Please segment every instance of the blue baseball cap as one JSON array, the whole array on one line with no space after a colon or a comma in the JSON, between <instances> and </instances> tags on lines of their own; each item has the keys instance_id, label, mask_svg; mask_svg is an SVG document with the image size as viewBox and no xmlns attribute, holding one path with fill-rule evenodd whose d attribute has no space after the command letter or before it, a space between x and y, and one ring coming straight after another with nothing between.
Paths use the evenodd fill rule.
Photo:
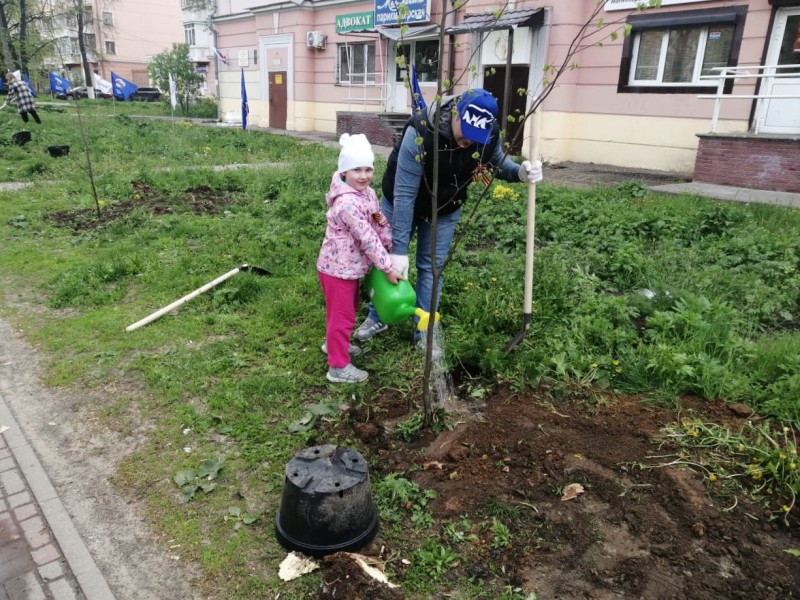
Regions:
<instances>
[{"instance_id":1,"label":"blue baseball cap","mask_svg":"<svg viewBox=\"0 0 800 600\"><path fill-rule=\"evenodd\" d=\"M493 126L497 116L498 110L497 100L492 94L483 89L470 89L463 93L457 102L456 109L460 120L462 135L470 141L481 144L485 144L490 140Z\"/></svg>"}]
</instances>

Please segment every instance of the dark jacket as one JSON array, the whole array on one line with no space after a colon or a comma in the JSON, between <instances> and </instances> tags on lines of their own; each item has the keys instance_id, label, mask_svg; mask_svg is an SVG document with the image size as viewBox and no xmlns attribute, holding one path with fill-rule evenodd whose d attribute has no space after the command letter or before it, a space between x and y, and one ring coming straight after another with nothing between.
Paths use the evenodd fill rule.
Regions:
<instances>
[{"instance_id":1,"label":"dark jacket","mask_svg":"<svg viewBox=\"0 0 800 600\"><path fill-rule=\"evenodd\" d=\"M467 191L476 169L482 164L487 165L499 142L499 124L494 123L490 141L484 145L474 145L466 149L459 148L454 141L451 126L452 114L457 98L452 98L441 105L441 116L439 126L439 145L438 214L449 214L460 208L467 199ZM414 216L430 220L432 213L432 201L429 189L433 183L433 155L434 133L432 125L435 114L435 106L431 106L426 113L418 113L409 118L388 159L387 168L382 179L382 190L385 197L390 203L394 203L394 186L398 157L402 140L409 127L413 127L422 141L420 148L424 169L423 180L420 184L415 203Z\"/></svg>"}]
</instances>

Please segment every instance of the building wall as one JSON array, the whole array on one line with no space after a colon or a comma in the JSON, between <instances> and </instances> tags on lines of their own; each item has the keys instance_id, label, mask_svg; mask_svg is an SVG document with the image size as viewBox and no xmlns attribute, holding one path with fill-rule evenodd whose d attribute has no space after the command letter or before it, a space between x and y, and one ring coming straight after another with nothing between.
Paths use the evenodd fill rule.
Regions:
<instances>
[{"instance_id":1,"label":"building wall","mask_svg":"<svg viewBox=\"0 0 800 600\"><path fill-rule=\"evenodd\" d=\"M148 85L147 64L149 57L170 49L173 43L184 42L180 0L94 0L93 7L98 53L98 72L106 79L110 79L111 71L140 85ZM113 14L113 26L102 26L101 18L103 10ZM112 55L105 51L105 41L115 41L116 53Z\"/></svg>"},{"instance_id":2,"label":"building wall","mask_svg":"<svg viewBox=\"0 0 800 600\"><path fill-rule=\"evenodd\" d=\"M636 11L601 11L599 15L619 35L616 40L595 31L591 39L604 41L585 50L575 57L576 68L567 69L543 104L540 156L554 163L569 160L683 172L692 172L698 144L697 134L710 131L714 101L697 97L699 93L618 93L624 39L621 28L627 16ZM354 104L352 90L334 84L336 44L349 39L361 41L368 38L346 38L333 32L335 15L371 10L373 3L361 2L322 8L290 8L289 3L273 2L278 8L266 9L255 15L245 11L248 1L224 0L218 1L218 47L234 58L241 48L254 50L275 35L292 35L291 49L293 64L288 129L336 131L336 110L375 112L385 109L379 99L388 95L385 85L357 91L368 100ZM596 6L595 0L563 2L519 0L514 8L548 8L550 21L545 33L547 44L543 62L556 66L564 62L571 42ZM772 11L768 0L741 2L699 0L691 3L665 6L650 11L661 13L746 5L748 9L739 56L739 65L761 64ZM245 67L251 74L255 95L248 89L252 121L262 126L268 122L267 86L263 82L271 64ZM729 100L722 103L718 132L747 132L753 100ZM220 68L222 111L239 107L239 67L233 60L229 66ZM456 54L456 73L462 73L476 52L477 37L462 34ZM306 32L314 30L328 34L328 44L325 50L306 49ZM495 10L500 4L489 0L472 0L467 7L470 14ZM379 43L378 61L386 65L391 77L389 46L385 40ZM735 85L732 94L753 94L756 86L754 79ZM480 67L475 77L463 77L455 91L483 82ZM226 21L224 16L238 13L240 18ZM463 21L463 9L455 20Z\"/></svg>"}]
</instances>

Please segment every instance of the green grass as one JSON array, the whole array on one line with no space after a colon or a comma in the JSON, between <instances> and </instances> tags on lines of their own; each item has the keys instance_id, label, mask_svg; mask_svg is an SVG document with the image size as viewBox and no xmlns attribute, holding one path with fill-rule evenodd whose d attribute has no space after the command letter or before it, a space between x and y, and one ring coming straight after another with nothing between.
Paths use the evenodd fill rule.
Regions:
<instances>
[{"instance_id":1,"label":"green grass","mask_svg":"<svg viewBox=\"0 0 800 600\"><path fill-rule=\"evenodd\" d=\"M372 375L366 386L327 386L320 346L324 336L324 305L314 267L325 224L325 195L336 160L336 150L279 136L124 115L132 107L82 103L81 121L91 146L84 148L76 110L42 110L43 126L30 125L35 139L25 147L3 146L0 180L32 182L25 190L0 193L0 311L51 357L47 383L100 391L111 381L126 383L97 410L101 425L126 433L146 433L148 442L124 461L115 479L127 492L144 499L155 526L199 564L207 586L226 598L305 598L319 578L283 583L264 564L276 565L282 554L271 530L287 460L316 437L316 430L289 432L316 406L334 407L333 422L340 404L356 406L388 390L415 394L423 373L406 328L396 327L371 343L363 363ZM502 349L522 323L525 187L509 186L485 199L474 222L463 221L464 241L447 273L441 308L449 355L470 377L464 395L483 396L498 382L522 389L545 384L555 401L622 391L680 403L681 394L743 402L787 427L800 423L800 334L800 213L785 208L717 203L700 198L652 196L635 185L579 191L539 185L533 323L521 346L509 354ZM448 586L442 575L458 557L458 538L478 534L502 546L514 532L504 528L508 515L481 516L424 545L419 532L438 527L426 509L425 491L376 473L374 481L387 537L418 559L402 583L424 599ZM55 225L57 211L95 210L86 172L88 151L105 211L123 202L143 203L124 218L102 226L75 230ZM124 328L244 262L268 268L269 277L244 272L149 325L128 334ZM214 489L184 504L173 478L178 471L196 469L205 459L223 460ZM194 214L189 197L203 187L227 199L214 214ZM465 597L525 597L516 589L476 590L463 581ZM22 127L17 114L1 111L0 128L6 138ZM255 522L234 528L229 518L231 507L255 516ZM70 143L69 157L50 159L47 145ZM788 467L772 492L795 488ZM172 211L154 213L144 205L155 198ZM214 170L235 163L258 163L258 169ZM412 417L404 426L411 437L418 427ZM143 104L133 108L155 112L164 108ZM397 498L414 508L398 511Z\"/></svg>"}]
</instances>

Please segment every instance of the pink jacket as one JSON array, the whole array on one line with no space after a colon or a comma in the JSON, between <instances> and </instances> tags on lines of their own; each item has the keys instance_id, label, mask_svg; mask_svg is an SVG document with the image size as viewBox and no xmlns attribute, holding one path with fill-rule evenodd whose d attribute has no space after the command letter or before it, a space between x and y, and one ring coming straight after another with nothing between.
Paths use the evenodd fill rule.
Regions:
<instances>
[{"instance_id":1,"label":"pink jacket","mask_svg":"<svg viewBox=\"0 0 800 600\"><path fill-rule=\"evenodd\" d=\"M373 264L379 269L387 273L391 272L392 266L387 250L391 252L392 242L391 228L385 216L381 213L376 193L370 187L360 193L342 181L339 173L334 173L329 191L325 198L329 207L327 214L327 226L318 259L317 266L318 271L337 278L352 280L365 276Z\"/></svg>"}]
</instances>

